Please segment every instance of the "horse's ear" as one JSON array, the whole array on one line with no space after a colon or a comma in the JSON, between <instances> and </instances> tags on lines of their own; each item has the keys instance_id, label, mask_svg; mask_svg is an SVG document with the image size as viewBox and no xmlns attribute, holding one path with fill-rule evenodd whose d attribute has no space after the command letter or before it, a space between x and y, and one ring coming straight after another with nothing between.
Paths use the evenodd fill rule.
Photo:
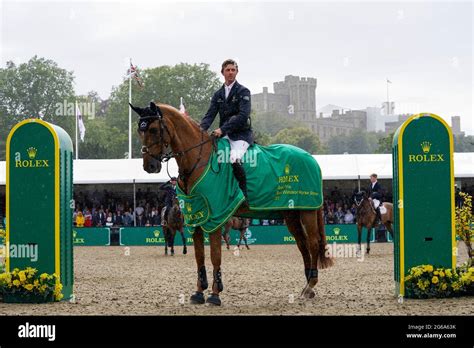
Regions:
<instances>
[{"instance_id":1,"label":"horse's ear","mask_svg":"<svg viewBox=\"0 0 474 348\"><path fill-rule=\"evenodd\" d=\"M157 112L157 107L155 103L154 102L150 102L150 109L155 115Z\"/></svg>"},{"instance_id":2,"label":"horse's ear","mask_svg":"<svg viewBox=\"0 0 474 348\"><path fill-rule=\"evenodd\" d=\"M143 109L138 107L134 107L130 102L129 104L132 109L133 110L140 116L142 115L143 111Z\"/></svg>"}]
</instances>

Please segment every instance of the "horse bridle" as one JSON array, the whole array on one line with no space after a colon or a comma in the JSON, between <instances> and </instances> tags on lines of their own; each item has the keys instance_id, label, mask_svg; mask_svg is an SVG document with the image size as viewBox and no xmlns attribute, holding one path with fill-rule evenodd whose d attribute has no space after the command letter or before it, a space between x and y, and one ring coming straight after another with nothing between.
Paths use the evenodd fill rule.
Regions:
<instances>
[{"instance_id":1,"label":"horse bridle","mask_svg":"<svg viewBox=\"0 0 474 348\"><path fill-rule=\"evenodd\" d=\"M155 121L159 121L159 141L157 141L148 146L142 145L141 152L142 155L147 154L154 159L160 162L168 162L170 159L182 156L191 150L200 147L199 155L191 170L182 172L179 173L179 178L183 181L185 188L185 192L187 192L187 180L198 167L198 164L202 158L203 145L214 140L212 137L204 141L204 132L201 128L201 142L184 150L175 152L169 151L165 153L165 149L169 147L169 143L164 142L164 132L166 131L170 140L170 144L173 139L165 122L162 112L158 106L157 107L158 115L146 116L140 116L138 123L139 127L139 131L143 132L147 131L150 125ZM161 145L160 153L156 156L150 152L150 148L158 144Z\"/></svg>"}]
</instances>

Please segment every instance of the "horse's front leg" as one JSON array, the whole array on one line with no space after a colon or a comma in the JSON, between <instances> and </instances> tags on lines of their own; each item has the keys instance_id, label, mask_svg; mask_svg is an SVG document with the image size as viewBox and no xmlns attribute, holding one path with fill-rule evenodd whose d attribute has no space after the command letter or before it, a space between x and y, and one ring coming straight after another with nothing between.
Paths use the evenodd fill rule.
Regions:
<instances>
[{"instance_id":1,"label":"horse's front leg","mask_svg":"<svg viewBox=\"0 0 474 348\"><path fill-rule=\"evenodd\" d=\"M357 252L357 256L360 256L361 250L361 243L362 229L362 225L358 224L357 223L358 240Z\"/></svg>"},{"instance_id":2,"label":"horse's front leg","mask_svg":"<svg viewBox=\"0 0 474 348\"><path fill-rule=\"evenodd\" d=\"M175 231L173 227L173 230L170 230L170 242L171 254L173 257L175 253L174 248L174 243L176 231Z\"/></svg>"},{"instance_id":3,"label":"horse's front leg","mask_svg":"<svg viewBox=\"0 0 474 348\"><path fill-rule=\"evenodd\" d=\"M223 285L221 273L221 247L222 233L221 229L218 229L209 235L210 241L211 257L211 261L213 265L213 278L212 292L210 296L208 297L206 302L211 304L221 306L221 301L219 297L219 293L223 291Z\"/></svg>"},{"instance_id":4,"label":"horse's front leg","mask_svg":"<svg viewBox=\"0 0 474 348\"><path fill-rule=\"evenodd\" d=\"M186 239L184 234L183 227L180 228L180 233L182 238L183 244L183 254L187 254L187 252Z\"/></svg>"},{"instance_id":5,"label":"horse's front leg","mask_svg":"<svg viewBox=\"0 0 474 348\"><path fill-rule=\"evenodd\" d=\"M366 253L369 254L370 250L370 241L371 233L373 229L374 228L367 228L367 248ZM375 229L374 232L375 234Z\"/></svg>"},{"instance_id":6,"label":"horse's front leg","mask_svg":"<svg viewBox=\"0 0 474 348\"><path fill-rule=\"evenodd\" d=\"M193 239L197 269L198 276L197 285L197 289L196 293L191 296L190 302L193 304L204 304L205 300L203 292L208 288L208 284L205 263L204 242L204 238L202 229L198 227L193 234Z\"/></svg>"},{"instance_id":7,"label":"horse's front leg","mask_svg":"<svg viewBox=\"0 0 474 348\"><path fill-rule=\"evenodd\" d=\"M165 255L168 255L168 234L167 227L163 227L163 230L165 242Z\"/></svg>"}]
</instances>

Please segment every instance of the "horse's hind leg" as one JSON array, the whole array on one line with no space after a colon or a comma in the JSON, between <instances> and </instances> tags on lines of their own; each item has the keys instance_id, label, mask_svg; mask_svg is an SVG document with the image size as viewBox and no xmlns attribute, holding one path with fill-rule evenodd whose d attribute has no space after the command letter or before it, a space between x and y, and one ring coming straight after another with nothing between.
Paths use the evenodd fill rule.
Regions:
<instances>
[{"instance_id":1,"label":"horse's hind leg","mask_svg":"<svg viewBox=\"0 0 474 348\"><path fill-rule=\"evenodd\" d=\"M209 235L210 242L211 256L211 261L213 265L213 279L212 292L210 296L208 297L206 302L215 305L221 305L221 301L219 297L219 293L223 291L223 284L221 274L221 246L222 234L221 229L218 229Z\"/></svg>"},{"instance_id":2,"label":"horse's hind leg","mask_svg":"<svg viewBox=\"0 0 474 348\"><path fill-rule=\"evenodd\" d=\"M246 238L245 233L246 229L244 229L240 231L241 233L241 238L243 238L245 243L245 245L248 251L250 249L247 242L247 236Z\"/></svg>"},{"instance_id":3,"label":"horse's hind leg","mask_svg":"<svg viewBox=\"0 0 474 348\"><path fill-rule=\"evenodd\" d=\"M226 244L226 247L228 251L230 248L230 227L229 229L226 225L224 228L223 238Z\"/></svg>"},{"instance_id":4,"label":"horse's hind leg","mask_svg":"<svg viewBox=\"0 0 474 348\"><path fill-rule=\"evenodd\" d=\"M197 267L198 278L197 283L197 289L196 293L191 296L190 302L193 304L204 304L205 300L203 292L208 288L208 284L205 263L204 242L204 238L202 229L198 227L193 234L193 240L194 244L195 256Z\"/></svg>"},{"instance_id":5,"label":"horse's hind leg","mask_svg":"<svg viewBox=\"0 0 474 348\"><path fill-rule=\"evenodd\" d=\"M299 212L295 211L290 211L284 213L285 222L289 231L295 239L298 248L303 258L304 265L306 281L308 282L310 273L311 263L311 256L307 247L306 242L306 237L304 234L303 228L300 221L300 216Z\"/></svg>"},{"instance_id":6,"label":"horse's hind leg","mask_svg":"<svg viewBox=\"0 0 474 348\"><path fill-rule=\"evenodd\" d=\"M307 298L313 298L315 295L313 288L317 284L318 280L318 259L320 251L319 248L326 244L320 241L320 234L318 230L317 213L316 211L300 211L300 216L301 224L304 230L306 237L306 243L311 259L310 266L307 277L308 279L308 283L306 287L303 291L303 296Z\"/></svg>"}]
</instances>

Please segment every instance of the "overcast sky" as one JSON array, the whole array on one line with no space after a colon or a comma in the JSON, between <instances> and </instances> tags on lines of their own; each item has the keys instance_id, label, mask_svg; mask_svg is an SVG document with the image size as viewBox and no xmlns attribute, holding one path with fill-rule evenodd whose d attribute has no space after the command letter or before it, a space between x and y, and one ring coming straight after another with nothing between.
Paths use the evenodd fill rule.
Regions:
<instances>
[{"instance_id":1,"label":"overcast sky","mask_svg":"<svg viewBox=\"0 0 474 348\"><path fill-rule=\"evenodd\" d=\"M126 72L129 57L141 68L188 63L208 63L214 71L219 72L221 62L228 57L238 59L240 70L238 80L254 93L261 92L263 85L273 90L273 82L283 80L286 74L318 78L317 109L330 103L354 109L380 105L387 98L386 79L390 79L390 99L397 104L396 112L433 112L450 121L451 115L460 115L462 129L474 135L473 98L473 6L471 2L358 2L354 1L334 2L307 1L303 2L214 2L92 1L65 2L61 1L0 1L0 61L3 68L9 59L21 64L36 55L54 60L62 67L74 71L77 93L82 94L95 89L102 98L108 98L113 86L120 84Z\"/></svg>"}]
</instances>

